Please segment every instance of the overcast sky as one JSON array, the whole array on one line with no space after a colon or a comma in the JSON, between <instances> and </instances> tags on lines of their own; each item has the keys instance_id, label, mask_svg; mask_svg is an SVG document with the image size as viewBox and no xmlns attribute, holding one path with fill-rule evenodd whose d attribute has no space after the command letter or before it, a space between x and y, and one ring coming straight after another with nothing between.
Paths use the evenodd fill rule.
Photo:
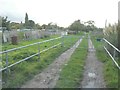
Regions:
<instances>
[{"instance_id":1,"label":"overcast sky","mask_svg":"<svg viewBox=\"0 0 120 90\"><path fill-rule=\"evenodd\" d=\"M79 19L82 21L94 20L96 24L95 25L99 27L104 27L105 25L105 21L107 18L107 22L112 24L116 22L117 24L118 18L118 1L120 1L120 0L0 0L0 16L8 16L8 19L12 21L19 22L24 22L25 14L27 12L30 19L35 21L35 23L39 23L40 25L45 24L49 24L47 23L53 22L59 25L59 26L63 26L65 27L69 26L72 22Z\"/></svg>"}]
</instances>

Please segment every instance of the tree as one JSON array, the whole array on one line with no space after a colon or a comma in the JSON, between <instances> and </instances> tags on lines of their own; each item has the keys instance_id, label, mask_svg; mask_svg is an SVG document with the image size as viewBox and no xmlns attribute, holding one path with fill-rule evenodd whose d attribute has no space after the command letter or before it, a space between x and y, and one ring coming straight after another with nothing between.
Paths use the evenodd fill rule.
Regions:
<instances>
[{"instance_id":1,"label":"tree","mask_svg":"<svg viewBox=\"0 0 120 90\"><path fill-rule=\"evenodd\" d=\"M84 23L90 25L88 26L92 26L96 23L94 21L90 20Z\"/></svg>"},{"instance_id":2,"label":"tree","mask_svg":"<svg viewBox=\"0 0 120 90\"><path fill-rule=\"evenodd\" d=\"M47 27L46 23L45 25L44 23L42 26L42 29L46 29Z\"/></svg>"},{"instance_id":3,"label":"tree","mask_svg":"<svg viewBox=\"0 0 120 90\"><path fill-rule=\"evenodd\" d=\"M35 22L33 20L29 20L28 25L28 29L33 29L35 26Z\"/></svg>"},{"instance_id":4,"label":"tree","mask_svg":"<svg viewBox=\"0 0 120 90\"><path fill-rule=\"evenodd\" d=\"M28 23L28 14L26 12L25 19L25 23Z\"/></svg>"},{"instance_id":5,"label":"tree","mask_svg":"<svg viewBox=\"0 0 120 90\"><path fill-rule=\"evenodd\" d=\"M26 12L25 17L25 24L24 25L26 29L31 29L35 28L35 22L33 20L29 20L28 15Z\"/></svg>"},{"instance_id":6,"label":"tree","mask_svg":"<svg viewBox=\"0 0 120 90\"><path fill-rule=\"evenodd\" d=\"M94 24L95 24L95 22L91 20L88 21L84 23L87 27L86 29L87 33L88 31L92 31L96 28Z\"/></svg>"},{"instance_id":7,"label":"tree","mask_svg":"<svg viewBox=\"0 0 120 90\"><path fill-rule=\"evenodd\" d=\"M2 19L2 27L5 27L3 28L3 32L6 30L10 31L8 30L10 30L10 26L8 25L10 25L10 21L7 20L8 17L6 15L5 19L3 16Z\"/></svg>"},{"instance_id":8,"label":"tree","mask_svg":"<svg viewBox=\"0 0 120 90\"><path fill-rule=\"evenodd\" d=\"M80 20L77 20L73 22L69 27L70 30L75 31L78 33L78 31L82 31L84 25L82 24L81 24Z\"/></svg>"},{"instance_id":9,"label":"tree","mask_svg":"<svg viewBox=\"0 0 120 90\"><path fill-rule=\"evenodd\" d=\"M25 17L25 28L29 29L27 28L29 28L29 23L28 14L26 12Z\"/></svg>"},{"instance_id":10,"label":"tree","mask_svg":"<svg viewBox=\"0 0 120 90\"><path fill-rule=\"evenodd\" d=\"M60 27L56 25L58 24L52 22L48 23L47 28L48 29L56 29Z\"/></svg>"},{"instance_id":11,"label":"tree","mask_svg":"<svg viewBox=\"0 0 120 90\"><path fill-rule=\"evenodd\" d=\"M49 24L48 22L47 29L52 29L52 22L50 22Z\"/></svg>"},{"instance_id":12,"label":"tree","mask_svg":"<svg viewBox=\"0 0 120 90\"><path fill-rule=\"evenodd\" d=\"M10 24L10 29L20 29L20 23L12 22Z\"/></svg>"},{"instance_id":13,"label":"tree","mask_svg":"<svg viewBox=\"0 0 120 90\"><path fill-rule=\"evenodd\" d=\"M42 29L42 28L38 23L36 24L35 25L35 29Z\"/></svg>"}]
</instances>

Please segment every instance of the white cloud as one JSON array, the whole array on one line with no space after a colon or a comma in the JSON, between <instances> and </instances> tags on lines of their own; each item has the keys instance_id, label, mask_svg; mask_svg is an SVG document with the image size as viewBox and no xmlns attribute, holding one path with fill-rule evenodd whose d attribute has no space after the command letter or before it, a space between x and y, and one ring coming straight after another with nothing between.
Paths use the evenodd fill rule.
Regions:
<instances>
[{"instance_id":1,"label":"white cloud","mask_svg":"<svg viewBox=\"0 0 120 90\"><path fill-rule=\"evenodd\" d=\"M26 12L28 13L29 17L29 19L31 19L35 21L37 23L43 24L44 23L54 22L62 26L66 26L70 25L73 21L79 19L83 21L91 20L91 19L95 21L97 26L102 27L104 27L105 21L106 19L111 23L117 22L118 16L118 0L114 1L116 0L0 0L0 15L5 16L7 15L10 20L17 21L24 21L24 17Z\"/></svg>"}]
</instances>

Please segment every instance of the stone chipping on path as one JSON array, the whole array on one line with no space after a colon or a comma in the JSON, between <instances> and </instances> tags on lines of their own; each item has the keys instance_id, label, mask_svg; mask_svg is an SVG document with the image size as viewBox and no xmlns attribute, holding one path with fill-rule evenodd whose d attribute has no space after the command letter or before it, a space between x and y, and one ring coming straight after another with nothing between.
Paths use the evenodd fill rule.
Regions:
<instances>
[{"instance_id":1,"label":"stone chipping on path","mask_svg":"<svg viewBox=\"0 0 120 90\"><path fill-rule=\"evenodd\" d=\"M75 50L78 46L82 40L82 38L80 39L69 49L62 54L57 58L56 59L56 60L45 69L39 74L37 75L31 80L27 82L25 82L27 83L20 88L54 88L59 77L59 74L62 69L63 64L64 65L68 65L65 63L67 63L70 57Z\"/></svg>"},{"instance_id":2,"label":"stone chipping on path","mask_svg":"<svg viewBox=\"0 0 120 90\"><path fill-rule=\"evenodd\" d=\"M80 88L105 88L106 86L105 81L104 83L103 72L103 63L101 63L98 59L97 61L97 57L95 55L95 49L89 36L88 41L88 47L89 45L88 50L88 55L86 61L85 70L83 76L84 74L83 79L81 83Z\"/></svg>"}]
</instances>

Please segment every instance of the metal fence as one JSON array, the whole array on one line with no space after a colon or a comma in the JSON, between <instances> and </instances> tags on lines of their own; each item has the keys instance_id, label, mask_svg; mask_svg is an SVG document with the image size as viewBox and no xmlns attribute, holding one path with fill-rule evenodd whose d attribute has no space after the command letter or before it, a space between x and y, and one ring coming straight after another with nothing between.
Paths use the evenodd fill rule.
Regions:
<instances>
[{"instance_id":1,"label":"metal fence","mask_svg":"<svg viewBox=\"0 0 120 90\"><path fill-rule=\"evenodd\" d=\"M31 58L38 55L38 56L40 60L40 53L44 52L55 47L59 45L63 45L63 40L61 40L61 42L48 48L41 51L40 50L40 44L47 42L53 41L54 40L61 39L64 37L62 36L59 37L47 40L40 42L35 43L23 46L16 48L11 49L4 51L0 52L0 54L7 54L5 55L6 59L6 67L5 67L1 69L0 68L0 72L4 71L5 70L9 70L7 69L18 64ZM38 53L32 55L21 60L10 65L8 65L9 61L8 63L8 53L14 51L24 48L31 46L33 46L34 45L38 45Z\"/></svg>"},{"instance_id":2,"label":"metal fence","mask_svg":"<svg viewBox=\"0 0 120 90\"><path fill-rule=\"evenodd\" d=\"M107 40L104 38L102 39L104 40L106 44L110 45L114 50L113 52L114 52L112 56L111 54L107 48L106 47L105 45L104 48L113 61L118 68L119 70L120 68L120 67L116 60L115 61L116 52L120 53L120 50L113 45Z\"/></svg>"}]
</instances>

